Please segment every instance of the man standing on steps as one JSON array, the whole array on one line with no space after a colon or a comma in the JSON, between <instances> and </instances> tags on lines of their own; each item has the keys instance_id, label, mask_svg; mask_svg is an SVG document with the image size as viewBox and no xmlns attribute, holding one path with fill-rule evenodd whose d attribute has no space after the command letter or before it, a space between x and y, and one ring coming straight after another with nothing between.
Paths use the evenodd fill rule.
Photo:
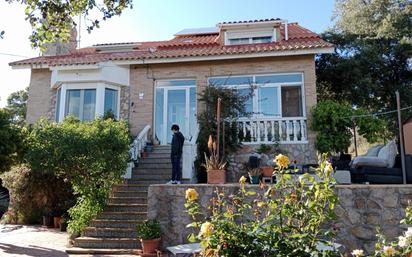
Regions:
<instances>
[{"instance_id":1,"label":"man standing on steps","mask_svg":"<svg viewBox=\"0 0 412 257\"><path fill-rule=\"evenodd\" d=\"M181 167L181 160L183 147L185 138L184 138L183 134L179 131L179 127L177 124L173 124L170 130L174 133L173 134L171 145L171 151L172 173L172 177L170 181L166 184L181 184L181 174L182 176Z\"/></svg>"}]
</instances>

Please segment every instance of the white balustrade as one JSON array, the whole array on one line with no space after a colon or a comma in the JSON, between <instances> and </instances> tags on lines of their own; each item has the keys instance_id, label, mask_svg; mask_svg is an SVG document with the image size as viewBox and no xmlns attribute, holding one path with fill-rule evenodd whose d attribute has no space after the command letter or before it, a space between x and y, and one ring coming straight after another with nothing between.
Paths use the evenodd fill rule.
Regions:
<instances>
[{"instance_id":1,"label":"white balustrade","mask_svg":"<svg viewBox=\"0 0 412 257\"><path fill-rule=\"evenodd\" d=\"M141 157L141 155L148 140L148 131L149 133L151 127L150 125L146 125L141 131L138 135L133 141L133 142L130 146L130 148L129 152L131 157L131 161L128 164L128 166L126 172L123 177L130 180L131 176L132 170L135 165L135 163L138 163Z\"/></svg>"},{"instance_id":2,"label":"white balustrade","mask_svg":"<svg viewBox=\"0 0 412 257\"><path fill-rule=\"evenodd\" d=\"M236 121L238 125L238 130L243 139L242 144L259 144L263 143L268 144L277 142L290 144L297 143L307 143L307 122L305 117L289 118L241 118Z\"/></svg>"}]
</instances>

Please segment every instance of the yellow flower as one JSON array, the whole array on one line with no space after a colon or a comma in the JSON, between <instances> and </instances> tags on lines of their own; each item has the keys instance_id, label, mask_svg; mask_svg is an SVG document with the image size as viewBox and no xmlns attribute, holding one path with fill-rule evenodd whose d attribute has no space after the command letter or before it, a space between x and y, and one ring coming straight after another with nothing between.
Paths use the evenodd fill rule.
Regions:
<instances>
[{"instance_id":1,"label":"yellow flower","mask_svg":"<svg viewBox=\"0 0 412 257\"><path fill-rule=\"evenodd\" d=\"M246 178L247 177L243 176L239 179L239 183L241 184L245 184L246 180Z\"/></svg>"},{"instance_id":2,"label":"yellow flower","mask_svg":"<svg viewBox=\"0 0 412 257\"><path fill-rule=\"evenodd\" d=\"M266 207L266 203L262 201L260 201L257 203L257 207L260 208Z\"/></svg>"},{"instance_id":3,"label":"yellow flower","mask_svg":"<svg viewBox=\"0 0 412 257\"><path fill-rule=\"evenodd\" d=\"M387 256L393 256L395 253L395 249L391 246L384 246L383 251L383 253Z\"/></svg>"},{"instance_id":4,"label":"yellow flower","mask_svg":"<svg viewBox=\"0 0 412 257\"><path fill-rule=\"evenodd\" d=\"M195 189L191 188L190 188L186 190L186 200L190 202L197 200L199 196L197 191Z\"/></svg>"},{"instance_id":5,"label":"yellow flower","mask_svg":"<svg viewBox=\"0 0 412 257\"><path fill-rule=\"evenodd\" d=\"M209 151L212 151L213 147L213 139L211 135L209 135L208 143L207 144Z\"/></svg>"},{"instance_id":6,"label":"yellow flower","mask_svg":"<svg viewBox=\"0 0 412 257\"><path fill-rule=\"evenodd\" d=\"M333 169L333 168L332 164L328 161L326 161L325 172L328 174L332 173Z\"/></svg>"},{"instance_id":7,"label":"yellow flower","mask_svg":"<svg viewBox=\"0 0 412 257\"><path fill-rule=\"evenodd\" d=\"M284 169L288 167L290 162L288 157L284 155L280 154L276 156L274 161L276 164L280 169Z\"/></svg>"},{"instance_id":8,"label":"yellow flower","mask_svg":"<svg viewBox=\"0 0 412 257\"><path fill-rule=\"evenodd\" d=\"M360 257L364 256L364 251L359 249L355 249L357 250L353 250L351 254L355 257Z\"/></svg>"},{"instance_id":9,"label":"yellow flower","mask_svg":"<svg viewBox=\"0 0 412 257\"><path fill-rule=\"evenodd\" d=\"M201 227L199 234L199 237L208 237L212 235L213 231L214 228L212 223L208 222L206 222L202 224Z\"/></svg>"}]
</instances>

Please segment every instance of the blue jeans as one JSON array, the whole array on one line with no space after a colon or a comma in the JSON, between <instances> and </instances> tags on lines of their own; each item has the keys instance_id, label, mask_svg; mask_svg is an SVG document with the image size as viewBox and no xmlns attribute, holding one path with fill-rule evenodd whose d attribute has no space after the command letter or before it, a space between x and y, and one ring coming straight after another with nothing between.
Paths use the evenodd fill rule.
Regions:
<instances>
[{"instance_id":1,"label":"blue jeans","mask_svg":"<svg viewBox=\"0 0 412 257\"><path fill-rule=\"evenodd\" d=\"M173 156L171 157L172 167L172 181L180 181L181 179L181 156Z\"/></svg>"}]
</instances>

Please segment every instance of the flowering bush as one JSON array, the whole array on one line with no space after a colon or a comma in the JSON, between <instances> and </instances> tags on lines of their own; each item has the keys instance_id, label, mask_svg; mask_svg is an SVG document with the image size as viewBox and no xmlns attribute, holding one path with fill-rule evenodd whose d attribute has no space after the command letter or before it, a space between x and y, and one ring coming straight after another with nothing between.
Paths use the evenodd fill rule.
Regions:
<instances>
[{"instance_id":1,"label":"flowering bush","mask_svg":"<svg viewBox=\"0 0 412 257\"><path fill-rule=\"evenodd\" d=\"M412 256L412 227L408 227L406 231L402 235L398 237L398 240L392 242L388 242L388 240L378 231L378 235L377 233L378 240L375 246L375 252L371 256L375 257L408 256L406 257ZM404 224L411 225L412 223L412 207L411 205L406 208L405 213L406 217L400 222ZM352 255L355 257L361 257L365 256L364 251L359 249L352 251Z\"/></svg>"},{"instance_id":2,"label":"flowering bush","mask_svg":"<svg viewBox=\"0 0 412 257\"><path fill-rule=\"evenodd\" d=\"M187 226L195 230L189 237L190 241L200 240L203 256L239 257L264 256L338 256L336 252L319 250L317 246L321 243L331 244L333 235L329 229L320 227L335 217L333 211L337 198L334 193L334 181L330 164L326 160L326 156L322 157L317 173L320 179L316 181L311 175L305 174L296 179L291 175L292 171L287 170L289 163L287 156L279 156L275 159L277 163L278 183L272 186L260 185L264 191L261 195L247 189L244 176L240 180L240 190L234 194L228 194L216 189L209 208L211 215L205 215L198 202L198 195L193 188L187 190L185 208L194 221Z\"/></svg>"}]
</instances>

